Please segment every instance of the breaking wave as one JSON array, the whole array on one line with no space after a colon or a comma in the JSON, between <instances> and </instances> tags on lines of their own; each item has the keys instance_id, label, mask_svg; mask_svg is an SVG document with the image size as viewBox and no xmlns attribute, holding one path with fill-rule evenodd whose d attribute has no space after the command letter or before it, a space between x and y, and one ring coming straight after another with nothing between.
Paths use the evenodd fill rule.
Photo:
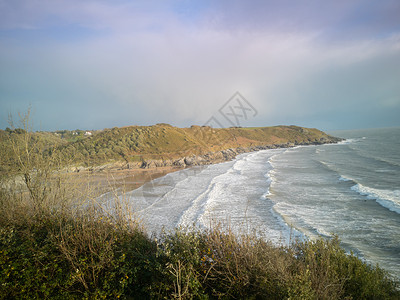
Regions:
<instances>
[{"instance_id":1,"label":"breaking wave","mask_svg":"<svg viewBox=\"0 0 400 300\"><path fill-rule=\"evenodd\" d=\"M393 212L400 214L400 190L390 190L376 189L369 187L364 186L358 182L357 184L351 187L352 190L370 199L376 200L377 203Z\"/></svg>"}]
</instances>

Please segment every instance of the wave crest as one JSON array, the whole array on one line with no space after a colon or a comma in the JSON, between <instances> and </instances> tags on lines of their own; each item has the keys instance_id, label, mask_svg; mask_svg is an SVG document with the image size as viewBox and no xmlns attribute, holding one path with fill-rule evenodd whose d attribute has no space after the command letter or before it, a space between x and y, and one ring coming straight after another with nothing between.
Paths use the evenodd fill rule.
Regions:
<instances>
[{"instance_id":1,"label":"wave crest","mask_svg":"<svg viewBox=\"0 0 400 300\"><path fill-rule=\"evenodd\" d=\"M393 212L400 214L400 190L388 190L376 189L369 187L364 186L359 183L350 188L361 195L365 196L369 199L374 199L377 203Z\"/></svg>"}]
</instances>

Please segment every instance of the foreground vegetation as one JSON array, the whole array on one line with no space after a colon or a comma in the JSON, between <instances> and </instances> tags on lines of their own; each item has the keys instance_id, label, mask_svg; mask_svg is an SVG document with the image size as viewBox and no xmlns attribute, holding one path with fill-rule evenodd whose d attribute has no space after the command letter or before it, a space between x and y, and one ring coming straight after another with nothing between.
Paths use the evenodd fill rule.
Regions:
<instances>
[{"instance_id":1,"label":"foreground vegetation","mask_svg":"<svg viewBox=\"0 0 400 300\"><path fill-rule=\"evenodd\" d=\"M354 256L345 254L336 239L330 241L298 242L289 247L278 247L253 236L236 236L229 232L223 232L217 228L207 231L194 230L190 231L180 230L164 236L159 242L148 237L136 223L130 225L116 218L106 218L94 210L70 215L54 213L31 216L21 214L17 220L7 220L2 216L0 231L0 299L24 298L93 299L101 298L164 299L320 299L399 299L400 294L395 285L381 268L369 266Z\"/></svg>"},{"instance_id":2,"label":"foreground vegetation","mask_svg":"<svg viewBox=\"0 0 400 300\"><path fill-rule=\"evenodd\" d=\"M347 255L340 246L338 239L300 242L287 246L275 246L254 235L236 235L217 226L209 230L191 229L178 229L172 233L167 233L157 239L148 235L120 198L116 197L114 203L107 209L97 201L95 188L85 184L72 182L60 170L65 163L61 152L39 140L27 130L23 130L17 140L9 140L12 147L9 153L17 163L14 169L5 169L0 178L0 299L28 298L81 299L115 298L138 299L378 299L400 299L400 294L395 283L381 268L368 265L353 255Z\"/></svg>"}]
</instances>

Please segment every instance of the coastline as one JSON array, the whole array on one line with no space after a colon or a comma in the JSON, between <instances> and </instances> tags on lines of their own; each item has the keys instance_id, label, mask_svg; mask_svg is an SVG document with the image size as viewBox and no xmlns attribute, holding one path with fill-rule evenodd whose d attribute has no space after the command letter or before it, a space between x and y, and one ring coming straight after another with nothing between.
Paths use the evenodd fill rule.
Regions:
<instances>
[{"instance_id":1,"label":"coastline","mask_svg":"<svg viewBox=\"0 0 400 300\"><path fill-rule=\"evenodd\" d=\"M240 154L270 149L291 148L298 146L306 146L337 143L343 139L335 139L329 140L325 140L317 142L313 141L305 143L292 143L265 145L260 146L231 148L224 150L214 152L210 152L204 155L195 155L187 156L176 159L148 159L141 162L132 163L130 162L117 162L100 166L87 168L77 167L72 170L67 171L69 174L77 179L84 177L89 180L89 184L96 187L99 187L102 192L106 192L114 189L126 192L136 189L148 182L155 179L180 170L194 166L207 165L215 164L230 161L234 159Z\"/></svg>"}]
</instances>

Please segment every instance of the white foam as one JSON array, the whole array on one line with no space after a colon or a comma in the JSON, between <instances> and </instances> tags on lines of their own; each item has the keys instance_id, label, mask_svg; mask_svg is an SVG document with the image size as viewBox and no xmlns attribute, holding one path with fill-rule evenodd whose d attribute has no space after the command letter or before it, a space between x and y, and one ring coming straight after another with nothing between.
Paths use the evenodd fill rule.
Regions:
<instances>
[{"instance_id":1,"label":"white foam","mask_svg":"<svg viewBox=\"0 0 400 300\"><path fill-rule=\"evenodd\" d=\"M321 236L326 237L324 238L328 238L332 237L332 234L328 232L321 228L316 228L316 232Z\"/></svg>"},{"instance_id":2,"label":"white foam","mask_svg":"<svg viewBox=\"0 0 400 300\"><path fill-rule=\"evenodd\" d=\"M367 197L369 199L373 199L382 206L396 213L400 214L400 190L387 190L377 189L366 187L361 184L357 184L353 186L352 185L351 189L362 195Z\"/></svg>"},{"instance_id":3,"label":"white foam","mask_svg":"<svg viewBox=\"0 0 400 300\"><path fill-rule=\"evenodd\" d=\"M339 145L345 145L353 143L359 140L360 139L354 138L350 138L352 139L346 139L337 143ZM334 145L336 144L331 144Z\"/></svg>"},{"instance_id":4,"label":"white foam","mask_svg":"<svg viewBox=\"0 0 400 300\"><path fill-rule=\"evenodd\" d=\"M196 223L201 226L206 227L210 224L213 219L225 216L234 217L240 214L242 198L241 195L236 195L232 193L231 189L238 186L242 186L247 179L245 174L250 171L255 170L260 167L258 163L256 166L255 161L249 160L249 155L246 154L236 158L236 160L231 163L231 167L225 168L225 172L215 172L211 174L211 179L206 189L199 193L195 191L192 192L192 199L189 206L183 211L178 223L180 225L191 225ZM243 190L246 190L247 186L243 186Z\"/></svg>"},{"instance_id":5,"label":"white foam","mask_svg":"<svg viewBox=\"0 0 400 300\"><path fill-rule=\"evenodd\" d=\"M269 189L268 187L267 190L261 197L261 199L266 199L270 196L272 195L272 194Z\"/></svg>"},{"instance_id":6,"label":"white foam","mask_svg":"<svg viewBox=\"0 0 400 300\"><path fill-rule=\"evenodd\" d=\"M247 160L245 159L247 158L242 158L244 159L237 160L234 164L232 168L236 171L238 171L240 174L245 169L248 164Z\"/></svg>"},{"instance_id":7,"label":"white foam","mask_svg":"<svg viewBox=\"0 0 400 300\"><path fill-rule=\"evenodd\" d=\"M353 181L353 179L347 177L342 175L342 176L339 177L339 181L345 181L343 182Z\"/></svg>"},{"instance_id":8,"label":"white foam","mask_svg":"<svg viewBox=\"0 0 400 300\"><path fill-rule=\"evenodd\" d=\"M185 211L183 213L178 222L178 225L187 226L189 226L197 222L198 219L200 215L204 214L205 206L207 200L207 196L210 192L215 184L211 183L205 191L196 197L193 201L191 206Z\"/></svg>"},{"instance_id":9,"label":"white foam","mask_svg":"<svg viewBox=\"0 0 400 300\"><path fill-rule=\"evenodd\" d=\"M303 232L294 227L290 221L289 221L288 217L278 211L276 206L275 206L271 208L271 213L275 218L283 230L284 234L284 238L287 245L288 244L293 240L298 239L303 240L307 239L307 235Z\"/></svg>"}]
</instances>

